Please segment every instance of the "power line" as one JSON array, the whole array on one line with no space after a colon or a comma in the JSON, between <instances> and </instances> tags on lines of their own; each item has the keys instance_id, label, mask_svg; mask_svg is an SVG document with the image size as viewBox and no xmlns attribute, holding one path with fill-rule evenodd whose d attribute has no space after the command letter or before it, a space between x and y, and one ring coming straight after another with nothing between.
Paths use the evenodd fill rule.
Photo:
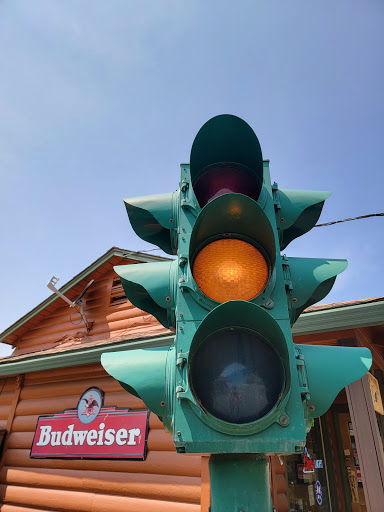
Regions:
<instances>
[{"instance_id":1,"label":"power line","mask_svg":"<svg viewBox=\"0 0 384 512\"><path fill-rule=\"evenodd\" d=\"M320 227L327 226L339 223L356 220L361 219L378 216L384 216L384 212L380 212L382 213L377 213L360 216L352 218L348 218L346 219L329 222L327 223L317 224L313 227Z\"/></svg>"}]
</instances>

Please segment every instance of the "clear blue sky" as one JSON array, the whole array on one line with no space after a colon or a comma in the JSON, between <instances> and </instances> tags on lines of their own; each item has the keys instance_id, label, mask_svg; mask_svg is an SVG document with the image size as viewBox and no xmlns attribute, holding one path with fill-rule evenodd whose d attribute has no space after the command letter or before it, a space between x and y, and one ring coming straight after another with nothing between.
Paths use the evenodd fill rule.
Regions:
<instances>
[{"instance_id":1,"label":"clear blue sky","mask_svg":"<svg viewBox=\"0 0 384 512\"><path fill-rule=\"evenodd\" d=\"M224 112L240 116L252 126L260 140L264 158L270 158L271 176L282 187L333 191L323 210L321 222L383 211L384 64L384 5L382 0L267 1L137 1L3 0L0 4L0 79L1 244L1 281L0 332L48 297L47 281L54 273L63 285L112 246L139 251L151 248L132 232L122 201L124 197L173 191L178 187L179 163L188 161L192 141L200 126L211 117ZM287 247L288 256L348 258L350 267L340 276L326 302L366 298L384 294L382 265L384 218L373 218L313 230Z\"/></svg>"}]
</instances>

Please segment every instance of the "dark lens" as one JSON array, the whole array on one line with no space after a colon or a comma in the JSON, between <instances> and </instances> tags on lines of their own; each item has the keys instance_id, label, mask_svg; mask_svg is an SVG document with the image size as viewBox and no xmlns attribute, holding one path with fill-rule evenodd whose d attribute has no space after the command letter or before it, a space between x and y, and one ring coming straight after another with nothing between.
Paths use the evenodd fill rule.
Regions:
<instances>
[{"instance_id":1,"label":"dark lens","mask_svg":"<svg viewBox=\"0 0 384 512\"><path fill-rule=\"evenodd\" d=\"M196 399L211 414L217 418L230 423L241 424L255 421L266 415L276 404L282 391L284 382L284 369L280 358L277 353L268 343L252 330L237 328L231 329L227 328L213 333L203 340L190 360L190 384Z\"/></svg>"},{"instance_id":2,"label":"dark lens","mask_svg":"<svg viewBox=\"0 0 384 512\"><path fill-rule=\"evenodd\" d=\"M217 166L208 170L199 178L194 186L195 195L199 203L200 207L204 207L207 203L220 196L227 193L241 193L257 201L259 197L261 188L257 178L245 169L241 168L226 166Z\"/></svg>"}]
</instances>

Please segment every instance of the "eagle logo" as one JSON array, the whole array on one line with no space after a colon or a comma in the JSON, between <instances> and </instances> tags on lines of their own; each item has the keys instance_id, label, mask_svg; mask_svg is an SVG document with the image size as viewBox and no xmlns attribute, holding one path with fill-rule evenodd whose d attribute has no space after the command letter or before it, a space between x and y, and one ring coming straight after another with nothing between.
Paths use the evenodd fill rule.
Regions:
<instances>
[{"instance_id":1,"label":"eagle logo","mask_svg":"<svg viewBox=\"0 0 384 512\"><path fill-rule=\"evenodd\" d=\"M95 407L99 407L99 406L98 402L94 399L94 397L92 393L87 400L87 398L83 398L83 399L86 403L85 409L83 410L81 414L86 416L88 417L96 414Z\"/></svg>"},{"instance_id":2,"label":"eagle logo","mask_svg":"<svg viewBox=\"0 0 384 512\"><path fill-rule=\"evenodd\" d=\"M77 416L81 423L86 424L90 423L96 418L100 411L103 406L104 395L103 391L96 387L91 387L86 390L81 396L77 408Z\"/></svg>"}]
</instances>

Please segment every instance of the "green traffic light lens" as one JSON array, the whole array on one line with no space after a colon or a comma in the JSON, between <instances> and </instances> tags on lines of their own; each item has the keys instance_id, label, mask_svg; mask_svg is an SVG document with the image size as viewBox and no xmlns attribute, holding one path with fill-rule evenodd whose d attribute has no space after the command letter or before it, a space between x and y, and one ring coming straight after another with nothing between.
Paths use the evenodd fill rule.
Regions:
<instances>
[{"instance_id":1,"label":"green traffic light lens","mask_svg":"<svg viewBox=\"0 0 384 512\"><path fill-rule=\"evenodd\" d=\"M189 373L190 385L196 400L206 411L218 419L233 424L244 424L254 422L265 416L274 408L282 394L284 383L284 368L281 360L275 349L263 338L254 331L249 329L236 327L223 329L214 332L205 338L199 345L190 360Z\"/></svg>"}]
</instances>

